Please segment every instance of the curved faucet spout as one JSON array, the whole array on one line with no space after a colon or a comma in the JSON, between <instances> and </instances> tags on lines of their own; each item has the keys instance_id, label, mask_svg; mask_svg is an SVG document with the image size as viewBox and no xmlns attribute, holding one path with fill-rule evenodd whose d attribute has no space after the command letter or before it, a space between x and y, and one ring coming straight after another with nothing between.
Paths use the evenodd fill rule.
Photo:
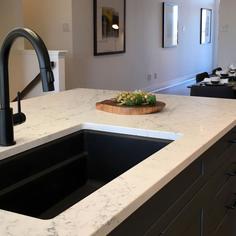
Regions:
<instances>
[{"instance_id":1,"label":"curved faucet spout","mask_svg":"<svg viewBox=\"0 0 236 236\"><path fill-rule=\"evenodd\" d=\"M33 47L36 52L39 63L41 77L42 81L43 91L50 91L54 90L54 78L47 49L43 41L36 33L29 29L25 28L16 28L9 33L6 37L3 43L0 53L0 144L5 146L14 144L13 125L13 119L12 108L10 108L9 87L9 75L8 66L9 56L12 45L17 38L22 37L26 39L31 43Z\"/></svg>"},{"instance_id":2,"label":"curved faucet spout","mask_svg":"<svg viewBox=\"0 0 236 236\"><path fill-rule=\"evenodd\" d=\"M36 52L39 62L42 81L43 87L43 91L50 91L54 90L54 83L53 85L54 79L53 74L51 68L50 61L47 49L43 41L36 33L29 29L25 28L16 28L9 33L6 37L3 43L0 54L0 104L1 110L9 106L9 80L8 63L10 51L11 47L13 43L17 38L22 37L28 40L32 45Z\"/></svg>"}]
</instances>

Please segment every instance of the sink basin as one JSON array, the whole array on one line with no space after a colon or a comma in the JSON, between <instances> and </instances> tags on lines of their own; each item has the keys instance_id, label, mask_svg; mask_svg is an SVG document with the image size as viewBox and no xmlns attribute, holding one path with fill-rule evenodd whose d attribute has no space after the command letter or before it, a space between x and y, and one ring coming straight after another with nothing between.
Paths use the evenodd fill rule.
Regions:
<instances>
[{"instance_id":1,"label":"sink basin","mask_svg":"<svg viewBox=\"0 0 236 236\"><path fill-rule=\"evenodd\" d=\"M81 130L77 132L24 152L0 161L0 209L6 210L42 219L49 219L54 217L73 205L132 167L159 150L169 144L173 140L168 140L105 132L89 130Z\"/></svg>"}]
</instances>

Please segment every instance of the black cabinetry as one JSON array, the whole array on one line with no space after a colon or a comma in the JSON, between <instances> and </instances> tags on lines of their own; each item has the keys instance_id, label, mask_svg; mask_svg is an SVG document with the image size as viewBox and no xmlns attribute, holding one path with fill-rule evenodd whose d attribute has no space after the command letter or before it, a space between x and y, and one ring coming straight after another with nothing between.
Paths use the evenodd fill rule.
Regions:
<instances>
[{"instance_id":1,"label":"black cabinetry","mask_svg":"<svg viewBox=\"0 0 236 236\"><path fill-rule=\"evenodd\" d=\"M112 236L118 235L127 236L133 235L137 236L141 235L150 236L158 235L167 236L180 236L184 235L199 236L236 236L236 128L234 128L210 148L162 189L138 209L109 234Z\"/></svg>"}]
</instances>

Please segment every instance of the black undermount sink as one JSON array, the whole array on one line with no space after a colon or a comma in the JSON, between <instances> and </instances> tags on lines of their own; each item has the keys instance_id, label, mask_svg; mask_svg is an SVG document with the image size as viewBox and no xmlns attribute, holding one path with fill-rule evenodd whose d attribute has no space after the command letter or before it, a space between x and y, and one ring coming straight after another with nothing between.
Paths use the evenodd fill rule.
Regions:
<instances>
[{"instance_id":1,"label":"black undermount sink","mask_svg":"<svg viewBox=\"0 0 236 236\"><path fill-rule=\"evenodd\" d=\"M49 219L54 217L73 205L132 167L159 150L169 144L173 140L167 140L104 132L87 130L82 130L77 132L24 152L0 161L0 209L14 212L42 219Z\"/></svg>"}]
</instances>

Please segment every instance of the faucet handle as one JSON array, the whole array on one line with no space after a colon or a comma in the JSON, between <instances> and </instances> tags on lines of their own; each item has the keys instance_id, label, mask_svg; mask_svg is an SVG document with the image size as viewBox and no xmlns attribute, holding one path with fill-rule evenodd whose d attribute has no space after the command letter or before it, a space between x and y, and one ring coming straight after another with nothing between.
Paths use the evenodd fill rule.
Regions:
<instances>
[{"instance_id":1,"label":"faucet handle","mask_svg":"<svg viewBox=\"0 0 236 236\"><path fill-rule=\"evenodd\" d=\"M26 117L24 113L21 112L21 94L19 91L17 94L17 102L18 112L14 114L13 115L13 123L14 125L18 125L24 123L26 121Z\"/></svg>"}]
</instances>

